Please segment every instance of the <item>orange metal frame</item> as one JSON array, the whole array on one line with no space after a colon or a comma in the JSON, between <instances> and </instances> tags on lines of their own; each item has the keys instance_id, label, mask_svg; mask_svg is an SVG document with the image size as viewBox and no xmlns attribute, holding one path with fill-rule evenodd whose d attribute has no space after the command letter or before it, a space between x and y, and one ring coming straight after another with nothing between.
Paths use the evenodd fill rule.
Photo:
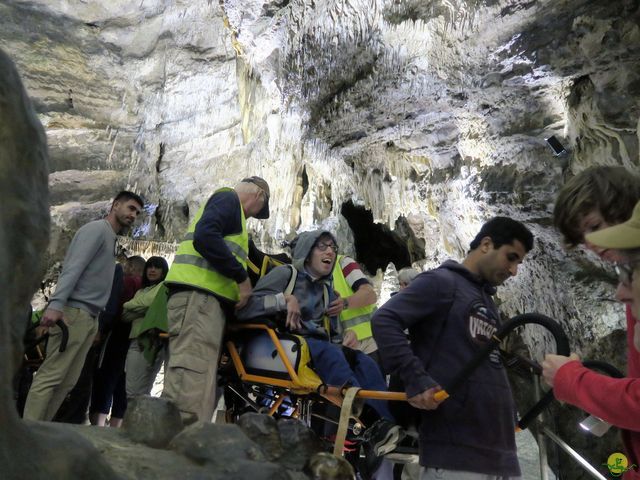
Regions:
<instances>
[{"instance_id":1,"label":"orange metal frame","mask_svg":"<svg viewBox=\"0 0 640 480\"><path fill-rule=\"evenodd\" d=\"M346 388L336 386L318 385L311 386L302 383L287 356L275 331L267 325L260 324L233 325L232 330L263 330L267 332L274 344L279 356L289 375L290 379L286 380L258 375L247 373L238 351L233 341L227 341L227 347L237 373L243 382L268 385L273 385L289 389L296 394L306 394L317 393L334 402L340 404ZM361 390L357 392L356 398L395 401L407 401L406 393L401 392L375 391L369 390Z\"/></svg>"}]
</instances>

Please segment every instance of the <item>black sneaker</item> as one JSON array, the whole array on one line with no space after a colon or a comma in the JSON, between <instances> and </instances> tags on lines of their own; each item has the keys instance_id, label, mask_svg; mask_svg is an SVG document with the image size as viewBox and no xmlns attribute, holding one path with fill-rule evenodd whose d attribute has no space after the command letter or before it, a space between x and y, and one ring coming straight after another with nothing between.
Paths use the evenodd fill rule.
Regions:
<instances>
[{"instance_id":1,"label":"black sneaker","mask_svg":"<svg viewBox=\"0 0 640 480\"><path fill-rule=\"evenodd\" d=\"M359 476L362 480L369 480L373 478L376 472L382 463L383 457L378 456L374 453L372 445L368 442L362 442L362 455L358 455L355 465Z\"/></svg>"},{"instance_id":2,"label":"black sneaker","mask_svg":"<svg viewBox=\"0 0 640 480\"><path fill-rule=\"evenodd\" d=\"M399 426L386 419L380 419L374 423L371 427L367 429L364 436L365 441L371 445L374 454L379 457L383 456L394 450L400 441L404 438L405 434L404 430Z\"/></svg>"}]
</instances>

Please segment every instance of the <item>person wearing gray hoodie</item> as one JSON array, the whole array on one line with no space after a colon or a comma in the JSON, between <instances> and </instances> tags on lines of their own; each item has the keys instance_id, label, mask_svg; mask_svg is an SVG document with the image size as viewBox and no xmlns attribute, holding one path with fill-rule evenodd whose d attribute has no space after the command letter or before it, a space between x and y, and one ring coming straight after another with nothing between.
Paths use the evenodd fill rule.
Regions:
<instances>
[{"instance_id":1,"label":"person wearing gray hoodie","mask_svg":"<svg viewBox=\"0 0 640 480\"><path fill-rule=\"evenodd\" d=\"M332 274L338 251L336 240L330 232L321 230L300 233L293 251L293 267L298 271L292 293L285 292L292 276L291 266L278 266L259 280L246 306L237 312L237 317L241 322L258 318L283 317L288 330L304 337L309 348L313 369L326 384L337 386L348 385L370 390L387 390L386 382L377 364L365 354L356 350L347 349L349 357L353 359L353 368L348 362L341 344L342 335L337 318L344 305L332 288ZM396 425L385 401L367 400L364 405L369 407L367 415L376 421L369 429L368 439L377 457L393 450L402 436L402 429ZM329 300L325 300L325 291L328 291Z\"/></svg>"}]
</instances>

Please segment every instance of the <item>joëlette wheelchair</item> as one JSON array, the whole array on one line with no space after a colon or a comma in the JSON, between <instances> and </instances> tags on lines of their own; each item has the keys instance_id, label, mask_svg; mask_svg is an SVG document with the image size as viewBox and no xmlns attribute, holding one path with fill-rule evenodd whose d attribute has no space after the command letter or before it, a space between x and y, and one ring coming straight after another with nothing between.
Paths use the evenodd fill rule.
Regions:
<instances>
[{"instance_id":1,"label":"jo\u00eblette wheelchair","mask_svg":"<svg viewBox=\"0 0 640 480\"><path fill-rule=\"evenodd\" d=\"M391 401L407 401L406 393L360 390L324 384L309 366L309 355L304 339L296 335L279 332L272 321L243 324L233 324L228 329L220 373L224 387L228 422L234 422L241 414L249 412L263 413L277 418L296 418L314 429L333 450L334 455L344 455L363 474L361 455L363 434L368 426L359 416L364 399L375 399ZM499 328L477 353L472 361L437 393L437 398L442 401L452 395L481 362L494 352L511 331L526 324L536 324L548 329L555 339L557 354L569 355L569 343L560 326L553 320L543 315L532 313L515 316ZM523 429L554 400L551 390L527 412L523 415L517 425L517 430ZM322 424L336 425L338 431L322 428ZM326 413L337 409L338 415ZM403 453L412 453L410 449L403 449ZM327 430L333 434L322 436Z\"/></svg>"},{"instance_id":2,"label":"jo\u00eblette wheelchair","mask_svg":"<svg viewBox=\"0 0 640 480\"><path fill-rule=\"evenodd\" d=\"M233 422L242 414L248 412L264 413L277 418L296 418L314 430L327 445L331 446L335 455L343 455L354 463L359 458L362 438L368 425L361 416L362 405L365 399L406 401L406 394L399 392L375 391L351 388L346 386L326 385L310 367L310 355L304 338L293 334L280 332L272 321L262 321L244 324L235 324L228 328L220 372L223 380L228 422Z\"/></svg>"}]
</instances>

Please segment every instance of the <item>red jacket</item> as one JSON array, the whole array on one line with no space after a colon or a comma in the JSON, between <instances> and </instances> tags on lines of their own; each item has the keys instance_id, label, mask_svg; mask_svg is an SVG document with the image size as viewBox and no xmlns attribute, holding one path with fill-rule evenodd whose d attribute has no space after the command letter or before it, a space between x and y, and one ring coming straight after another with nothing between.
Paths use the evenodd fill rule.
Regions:
<instances>
[{"instance_id":1,"label":"red jacket","mask_svg":"<svg viewBox=\"0 0 640 480\"><path fill-rule=\"evenodd\" d=\"M569 403L622 429L622 435L627 457L630 465L636 464L636 468L628 471L622 476L623 480L640 480L640 354L633 345L635 319L627 305L627 328L628 370L626 378L616 379L595 372L585 367L578 361L569 362L557 370L554 382L554 394L557 399Z\"/></svg>"}]
</instances>

